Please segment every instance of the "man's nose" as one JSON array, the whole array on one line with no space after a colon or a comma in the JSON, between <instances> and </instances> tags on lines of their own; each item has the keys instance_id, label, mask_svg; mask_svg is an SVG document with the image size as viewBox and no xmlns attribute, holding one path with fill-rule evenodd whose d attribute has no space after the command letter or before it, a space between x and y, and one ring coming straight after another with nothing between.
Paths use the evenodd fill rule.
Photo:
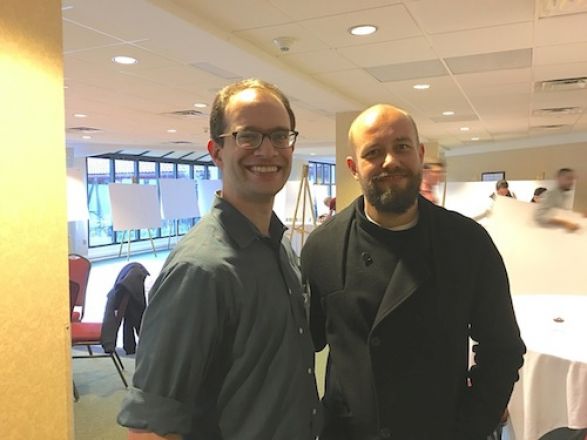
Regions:
<instances>
[{"instance_id":1,"label":"man's nose","mask_svg":"<svg viewBox=\"0 0 587 440\"><path fill-rule=\"evenodd\" d=\"M395 164L395 158L392 151L388 151L385 156L384 158L383 167L387 167Z\"/></svg>"},{"instance_id":2,"label":"man's nose","mask_svg":"<svg viewBox=\"0 0 587 440\"><path fill-rule=\"evenodd\" d=\"M269 137L270 136L264 135L261 143L258 148L255 149L255 155L262 156L273 156L277 155L277 150L273 145Z\"/></svg>"}]
</instances>

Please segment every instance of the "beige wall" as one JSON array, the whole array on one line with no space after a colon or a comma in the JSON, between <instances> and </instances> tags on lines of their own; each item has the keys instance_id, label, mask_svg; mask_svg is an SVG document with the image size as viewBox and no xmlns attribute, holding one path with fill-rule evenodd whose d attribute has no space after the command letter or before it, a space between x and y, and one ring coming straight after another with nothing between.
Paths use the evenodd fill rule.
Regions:
<instances>
[{"instance_id":1,"label":"beige wall","mask_svg":"<svg viewBox=\"0 0 587 440\"><path fill-rule=\"evenodd\" d=\"M337 211L341 211L345 207L351 203L360 193L360 187L357 181L353 177L346 164L346 158L350 153L348 142L348 132L351 124L354 119L361 112L347 112L343 113L337 113L336 118L336 203Z\"/></svg>"},{"instance_id":2,"label":"beige wall","mask_svg":"<svg viewBox=\"0 0 587 440\"><path fill-rule=\"evenodd\" d=\"M0 5L0 183L2 198L0 213L0 374L2 385L0 393L0 436L4 439L47 439L63 440L72 438L72 391L68 308L67 246L65 196L65 169L61 2L57 0L1 0Z\"/></svg>"},{"instance_id":3,"label":"beige wall","mask_svg":"<svg viewBox=\"0 0 587 440\"><path fill-rule=\"evenodd\" d=\"M507 180L516 180L551 179L559 168L568 167L576 169L578 177L575 196L575 210L587 212L587 143L574 143L576 144L557 145L489 153L447 157L447 180L452 181L479 181L482 172L493 171L505 171Z\"/></svg>"}]
</instances>

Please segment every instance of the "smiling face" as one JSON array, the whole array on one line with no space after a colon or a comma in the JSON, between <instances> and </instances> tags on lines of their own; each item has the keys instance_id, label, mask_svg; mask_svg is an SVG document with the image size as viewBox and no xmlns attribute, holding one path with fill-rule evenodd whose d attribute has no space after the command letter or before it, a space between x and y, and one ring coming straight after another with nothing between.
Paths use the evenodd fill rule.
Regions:
<instances>
[{"instance_id":1,"label":"smiling face","mask_svg":"<svg viewBox=\"0 0 587 440\"><path fill-rule=\"evenodd\" d=\"M397 214L402 214L415 205L422 177L422 163L425 149L419 142L414 123L405 113L395 107L384 105L377 105L366 110L353 122L349 134L349 139L354 155L347 157L347 164L355 179L360 183L365 198L366 210L370 206L379 212Z\"/></svg>"},{"instance_id":2,"label":"smiling face","mask_svg":"<svg viewBox=\"0 0 587 440\"><path fill-rule=\"evenodd\" d=\"M236 207L259 205L272 205L275 194L281 190L290 175L293 148L277 149L266 136L259 147L252 150L240 148L236 145L234 135L223 137L223 146L213 140L209 142L208 150L215 163L223 171L223 197ZM266 90L250 88L231 96L224 113L225 127L224 133L231 133L246 130L252 130L267 134L276 130L290 130L290 118L285 107L277 97Z\"/></svg>"}]
</instances>

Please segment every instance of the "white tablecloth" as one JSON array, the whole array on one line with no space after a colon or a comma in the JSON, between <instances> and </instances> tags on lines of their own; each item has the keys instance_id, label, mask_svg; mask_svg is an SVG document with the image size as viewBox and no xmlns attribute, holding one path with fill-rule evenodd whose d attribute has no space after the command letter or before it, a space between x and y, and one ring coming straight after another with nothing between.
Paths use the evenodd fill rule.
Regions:
<instances>
[{"instance_id":1,"label":"white tablecloth","mask_svg":"<svg viewBox=\"0 0 587 440\"><path fill-rule=\"evenodd\" d=\"M587 296L555 295L518 295L513 298L517 317L523 338L528 348L524 365L520 373L520 381L516 384L509 407L510 414L516 440L537 440L540 436L553 429L564 426L572 428L587 428Z\"/></svg>"}]
</instances>

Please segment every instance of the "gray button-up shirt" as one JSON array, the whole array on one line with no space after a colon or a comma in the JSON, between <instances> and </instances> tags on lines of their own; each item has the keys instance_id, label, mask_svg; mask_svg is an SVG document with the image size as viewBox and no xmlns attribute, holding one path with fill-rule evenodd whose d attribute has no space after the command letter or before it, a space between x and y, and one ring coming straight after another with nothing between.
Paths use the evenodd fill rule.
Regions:
<instances>
[{"instance_id":1,"label":"gray button-up shirt","mask_svg":"<svg viewBox=\"0 0 587 440\"><path fill-rule=\"evenodd\" d=\"M314 373L314 353L305 312L305 300L295 254L283 236L285 228L274 214L271 221L269 237L263 236L251 222L227 202L217 197L211 213L187 234L167 260L149 295L149 303L144 316L136 359L136 370L131 388L123 404L118 420L121 425L164 435L174 433L183 435L185 439L212 440L306 440L315 438L319 430L319 404Z\"/></svg>"}]
</instances>

